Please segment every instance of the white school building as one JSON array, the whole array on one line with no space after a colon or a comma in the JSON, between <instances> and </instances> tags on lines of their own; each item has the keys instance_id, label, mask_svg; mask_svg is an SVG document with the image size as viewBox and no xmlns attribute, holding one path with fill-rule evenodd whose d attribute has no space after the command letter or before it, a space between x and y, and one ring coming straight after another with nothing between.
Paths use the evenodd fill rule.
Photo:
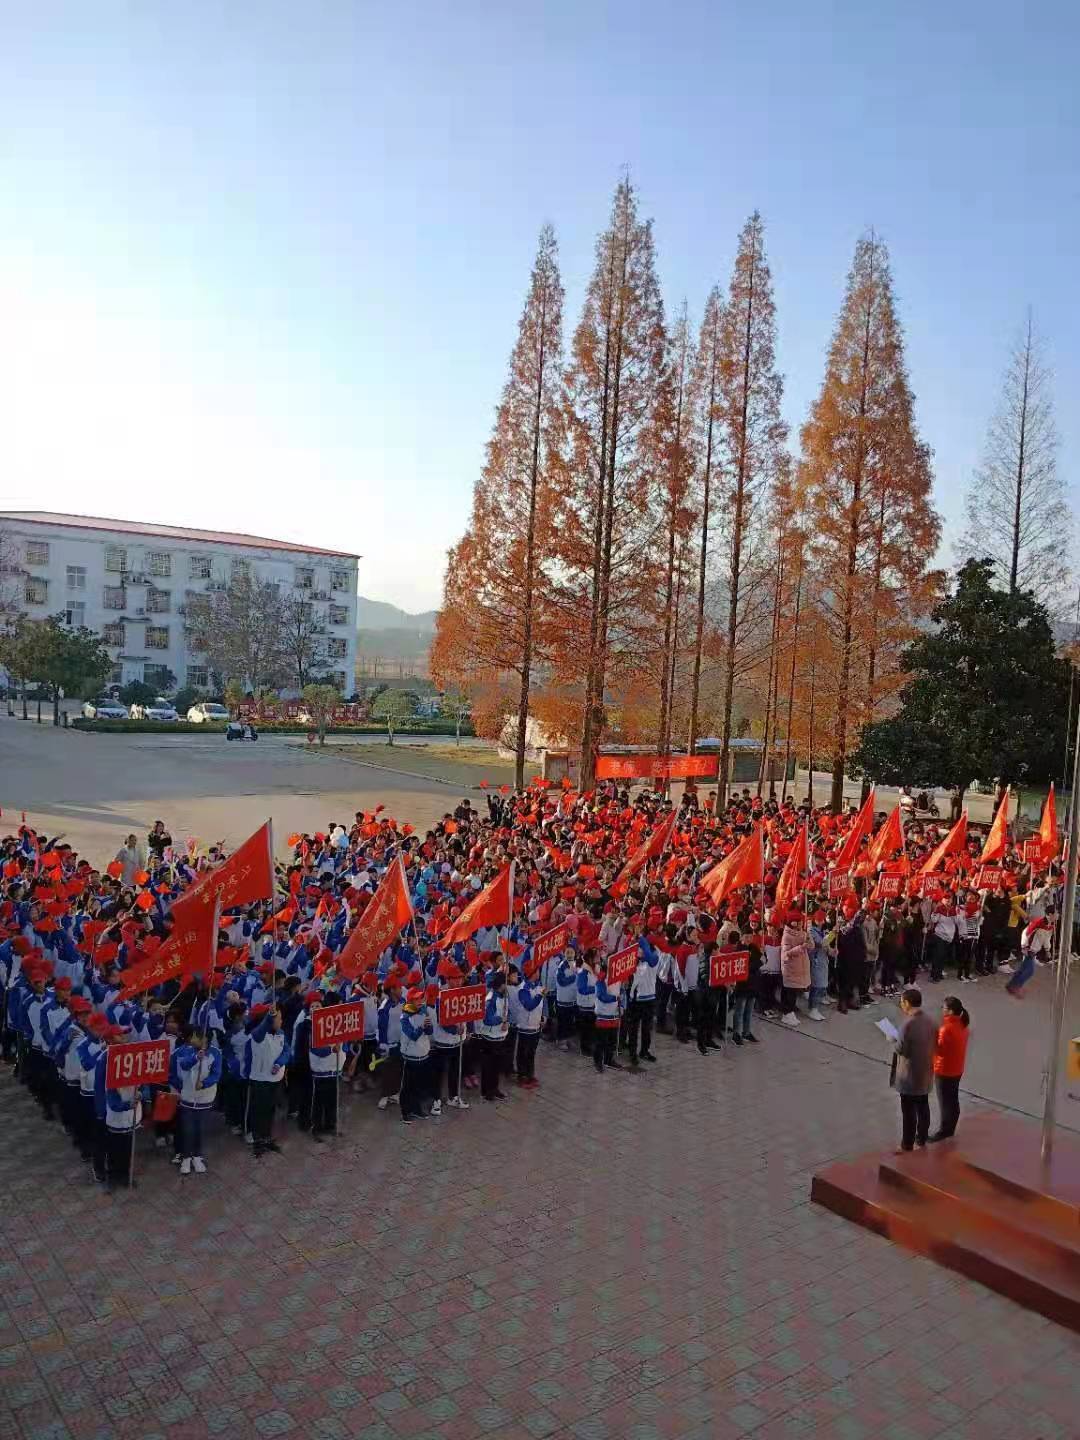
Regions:
<instances>
[{"instance_id":1,"label":"white school building","mask_svg":"<svg viewBox=\"0 0 1080 1440\"><path fill-rule=\"evenodd\" d=\"M101 634L114 664L109 683L121 685L138 680L162 689L169 670L179 686L209 687L205 658L188 651L182 612L194 598L225 590L231 579L245 572L303 597L313 608L313 619L325 626L329 674L346 696L354 691L358 555L247 535L38 511L0 511L7 561L17 569L16 600L25 614L37 620L63 611L71 625L84 625Z\"/></svg>"}]
</instances>

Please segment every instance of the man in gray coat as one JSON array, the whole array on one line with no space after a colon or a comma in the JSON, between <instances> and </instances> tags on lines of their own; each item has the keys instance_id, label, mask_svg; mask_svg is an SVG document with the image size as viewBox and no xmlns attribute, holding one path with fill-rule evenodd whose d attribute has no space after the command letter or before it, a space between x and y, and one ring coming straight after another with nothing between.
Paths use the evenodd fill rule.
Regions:
<instances>
[{"instance_id":1,"label":"man in gray coat","mask_svg":"<svg viewBox=\"0 0 1080 1440\"><path fill-rule=\"evenodd\" d=\"M929 1094L933 1084L933 1065L936 1041L936 1028L932 1020L922 1012L922 994L916 987L907 987L901 995L900 1009L907 1018L895 1043L896 1059L894 1085L900 1097L902 1121L902 1142L897 1153L909 1152L917 1145L920 1149L926 1145L930 1127Z\"/></svg>"}]
</instances>

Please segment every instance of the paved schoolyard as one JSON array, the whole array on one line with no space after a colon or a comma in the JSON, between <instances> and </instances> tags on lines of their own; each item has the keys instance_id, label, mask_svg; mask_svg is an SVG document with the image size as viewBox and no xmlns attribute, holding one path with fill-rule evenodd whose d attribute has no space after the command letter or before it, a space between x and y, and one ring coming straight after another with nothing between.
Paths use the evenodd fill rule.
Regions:
<instances>
[{"instance_id":1,"label":"paved schoolyard","mask_svg":"<svg viewBox=\"0 0 1080 1440\"><path fill-rule=\"evenodd\" d=\"M797 1440L1064 1440L1079 1433L1080 1338L809 1204L811 1172L838 1155L894 1142L896 1113L880 1066L856 1054L765 1026L759 1047L706 1058L659 1036L659 1063L644 1075L596 1074L579 1056L540 1050L541 1090L408 1127L360 1095L346 1103L343 1140L325 1146L283 1131L285 1153L258 1161L214 1124L207 1176L184 1179L162 1157L140 1147L138 1191L110 1196L93 1186L61 1133L44 1125L10 1076L0 1080L0 1276L0 1404L25 1440L102 1437L333 1436L594 1440L755 1439Z\"/></svg>"}]
</instances>

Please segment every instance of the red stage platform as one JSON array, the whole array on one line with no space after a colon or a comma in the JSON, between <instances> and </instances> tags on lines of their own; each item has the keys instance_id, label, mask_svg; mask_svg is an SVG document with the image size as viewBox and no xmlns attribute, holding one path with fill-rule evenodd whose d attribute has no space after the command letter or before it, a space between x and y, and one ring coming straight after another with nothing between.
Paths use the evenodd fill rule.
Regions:
<instances>
[{"instance_id":1,"label":"red stage platform","mask_svg":"<svg viewBox=\"0 0 1080 1440\"><path fill-rule=\"evenodd\" d=\"M1070 1328L1080 1332L1080 1137L1058 1127L1051 1166L1044 1168L1039 1155L1040 1128L1036 1122L1006 1113L984 1113L961 1121L957 1137L908 1154L876 1154L831 1165L813 1177L811 1198L838 1214L984 1284Z\"/></svg>"}]
</instances>

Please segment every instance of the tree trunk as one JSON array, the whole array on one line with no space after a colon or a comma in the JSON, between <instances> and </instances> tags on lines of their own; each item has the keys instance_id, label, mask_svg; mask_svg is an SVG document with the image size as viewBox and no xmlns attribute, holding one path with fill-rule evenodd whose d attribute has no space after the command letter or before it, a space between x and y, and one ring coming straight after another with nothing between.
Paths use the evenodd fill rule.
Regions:
<instances>
[{"instance_id":1,"label":"tree trunk","mask_svg":"<svg viewBox=\"0 0 1080 1440\"><path fill-rule=\"evenodd\" d=\"M24 721L28 719L28 707L27 684L25 678L21 680L22 717Z\"/></svg>"},{"instance_id":2,"label":"tree trunk","mask_svg":"<svg viewBox=\"0 0 1080 1440\"><path fill-rule=\"evenodd\" d=\"M776 688L777 656L779 629L780 601L783 571L784 530L781 530L778 538L776 570L774 585L773 613L771 629L770 650L762 756L759 771L756 794L761 796L766 776L770 774L770 746L775 727L775 717L773 713L773 705Z\"/></svg>"},{"instance_id":3,"label":"tree trunk","mask_svg":"<svg viewBox=\"0 0 1080 1440\"><path fill-rule=\"evenodd\" d=\"M546 340L546 295L541 307L536 393L534 405L532 448L529 485L529 508L526 541L525 574L525 593L523 599L523 636L515 754L515 788L523 789L533 649L533 615L535 580L535 528L539 474L541 430ZM460 713L457 731L457 744L460 745Z\"/></svg>"},{"instance_id":4,"label":"tree trunk","mask_svg":"<svg viewBox=\"0 0 1080 1440\"><path fill-rule=\"evenodd\" d=\"M796 589L796 601L792 639L792 650L789 674L785 745L784 751L782 784L782 801L787 799L788 771L792 749L793 706L801 608L802 566L801 553Z\"/></svg>"},{"instance_id":5,"label":"tree trunk","mask_svg":"<svg viewBox=\"0 0 1080 1440\"><path fill-rule=\"evenodd\" d=\"M704 620L710 510L710 496L716 379L715 352L716 338L714 332L706 441L706 451L703 480L703 497L695 631L695 643L691 690L688 748L690 756L696 753ZM722 767L718 773L718 811L726 803L727 785L727 772Z\"/></svg>"},{"instance_id":6,"label":"tree trunk","mask_svg":"<svg viewBox=\"0 0 1080 1440\"><path fill-rule=\"evenodd\" d=\"M1022 500L1025 476L1024 472L1032 337L1032 318L1029 310L1024 356L1024 372L1018 442L1018 451L1009 590L1015 594L1017 587L1019 554L1021 539L1021 522Z\"/></svg>"},{"instance_id":7,"label":"tree trunk","mask_svg":"<svg viewBox=\"0 0 1080 1440\"><path fill-rule=\"evenodd\" d=\"M808 775L808 786L807 803L813 808L814 764L814 738L816 666L812 660L811 667L809 704L808 711L808 757L807 761Z\"/></svg>"},{"instance_id":8,"label":"tree trunk","mask_svg":"<svg viewBox=\"0 0 1080 1440\"><path fill-rule=\"evenodd\" d=\"M59 707L60 695L60 687L57 685L53 685L53 723L54 727L59 727L60 723Z\"/></svg>"}]
</instances>

